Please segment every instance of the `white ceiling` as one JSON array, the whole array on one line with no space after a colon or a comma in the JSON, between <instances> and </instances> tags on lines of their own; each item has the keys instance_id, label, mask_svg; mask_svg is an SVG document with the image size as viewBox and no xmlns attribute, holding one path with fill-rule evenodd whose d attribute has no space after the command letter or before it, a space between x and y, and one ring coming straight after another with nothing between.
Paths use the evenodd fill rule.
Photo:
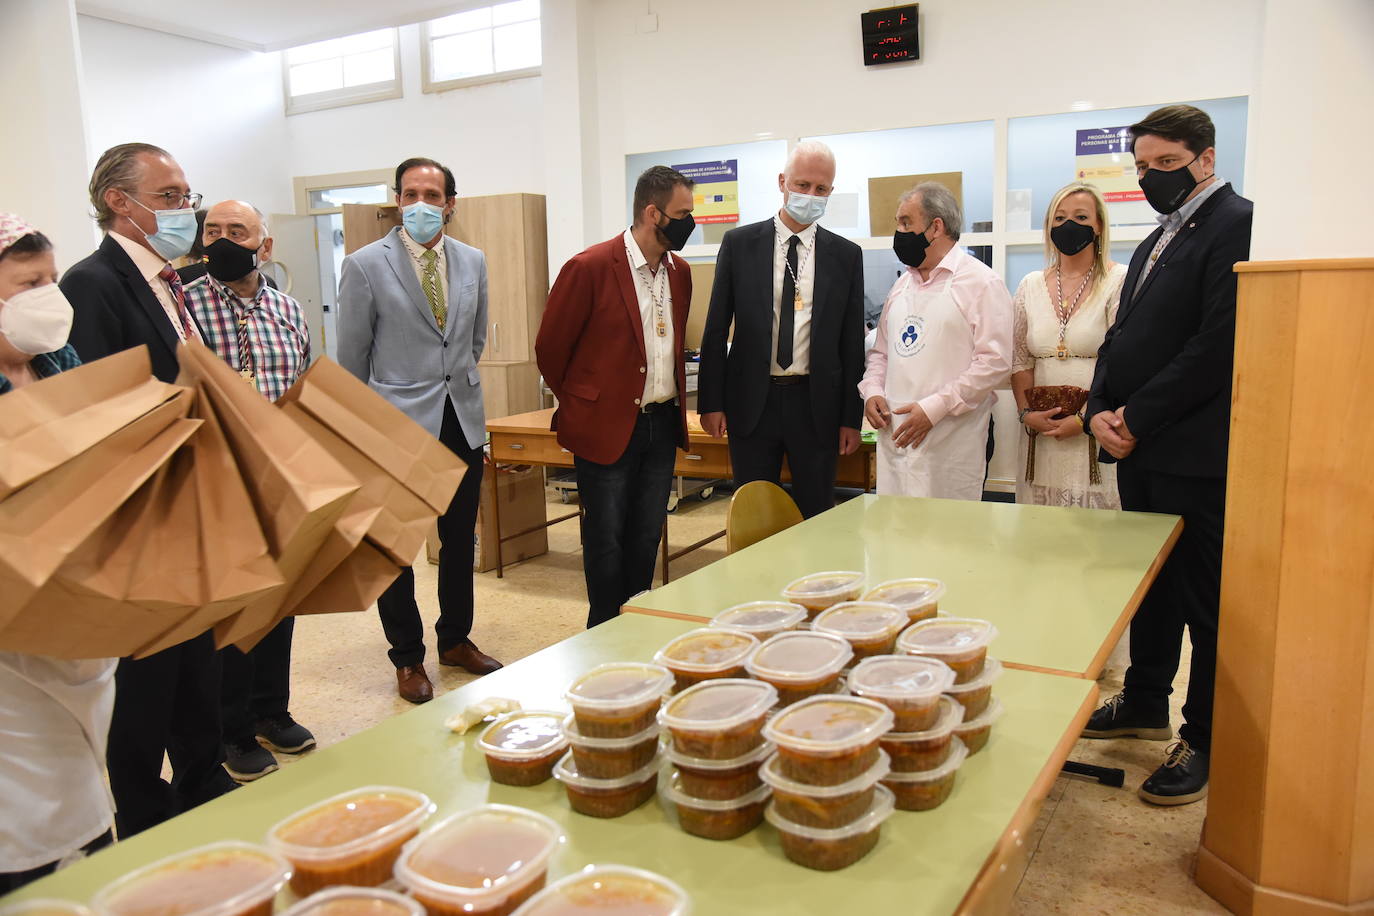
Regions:
<instances>
[{"instance_id":1,"label":"white ceiling","mask_svg":"<svg viewBox=\"0 0 1374 916\"><path fill-rule=\"evenodd\" d=\"M437 18L467 8L490 5L490 0L288 0L166 0L75 0L79 14L245 50L276 51L316 41Z\"/></svg>"}]
</instances>

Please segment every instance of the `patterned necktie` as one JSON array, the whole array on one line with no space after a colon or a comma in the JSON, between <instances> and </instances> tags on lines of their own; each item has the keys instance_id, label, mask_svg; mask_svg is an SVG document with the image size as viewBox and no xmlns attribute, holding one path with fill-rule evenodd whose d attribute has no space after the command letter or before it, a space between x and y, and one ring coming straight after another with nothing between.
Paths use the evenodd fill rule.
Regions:
<instances>
[{"instance_id":1,"label":"patterned necktie","mask_svg":"<svg viewBox=\"0 0 1374 916\"><path fill-rule=\"evenodd\" d=\"M181 324L181 340L195 340L199 339L186 306L183 287L179 276L170 264L165 264L157 276L168 284L177 307L178 314Z\"/></svg>"},{"instance_id":2,"label":"patterned necktie","mask_svg":"<svg viewBox=\"0 0 1374 916\"><path fill-rule=\"evenodd\" d=\"M800 239L794 234L790 239L786 257L787 265L784 269L781 296L779 306L779 324L776 360L779 367L784 370L788 369L793 361L794 337L794 316L798 291L794 279L798 263L798 246Z\"/></svg>"},{"instance_id":3,"label":"patterned necktie","mask_svg":"<svg viewBox=\"0 0 1374 916\"><path fill-rule=\"evenodd\" d=\"M429 303L439 329L443 331L446 325L447 309L440 287L437 269L437 253L430 248L423 253L422 286Z\"/></svg>"}]
</instances>

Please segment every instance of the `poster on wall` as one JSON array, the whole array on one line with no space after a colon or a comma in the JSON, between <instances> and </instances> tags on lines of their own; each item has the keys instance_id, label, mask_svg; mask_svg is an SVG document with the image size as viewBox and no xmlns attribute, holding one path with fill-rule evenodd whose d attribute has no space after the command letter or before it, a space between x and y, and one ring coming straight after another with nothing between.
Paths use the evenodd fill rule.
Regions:
<instances>
[{"instance_id":1,"label":"poster on wall","mask_svg":"<svg viewBox=\"0 0 1374 916\"><path fill-rule=\"evenodd\" d=\"M738 173L738 160L729 160L672 165L671 167L696 183L694 189L695 201L693 215L697 224L731 224L739 222Z\"/></svg>"},{"instance_id":2,"label":"poster on wall","mask_svg":"<svg viewBox=\"0 0 1374 916\"><path fill-rule=\"evenodd\" d=\"M1137 181L1129 127L1122 126L1081 130L1076 130L1075 147L1075 176L1077 180L1089 182L1098 187L1108 204L1112 224L1145 223L1153 221L1154 213L1146 201Z\"/></svg>"}]
</instances>

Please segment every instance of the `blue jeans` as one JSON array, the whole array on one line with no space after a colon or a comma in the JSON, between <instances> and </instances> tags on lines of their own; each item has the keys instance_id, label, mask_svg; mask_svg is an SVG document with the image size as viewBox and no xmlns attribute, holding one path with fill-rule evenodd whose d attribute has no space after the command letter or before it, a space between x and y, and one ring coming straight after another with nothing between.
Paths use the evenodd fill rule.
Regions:
<instances>
[{"instance_id":1,"label":"blue jeans","mask_svg":"<svg viewBox=\"0 0 1374 916\"><path fill-rule=\"evenodd\" d=\"M635 428L623 455L613 464L601 464L574 457L580 499L583 508L582 529L584 570L589 600L588 628L617 617L626 599L651 587L675 464L679 418L677 408L667 407L638 415Z\"/></svg>"}]
</instances>

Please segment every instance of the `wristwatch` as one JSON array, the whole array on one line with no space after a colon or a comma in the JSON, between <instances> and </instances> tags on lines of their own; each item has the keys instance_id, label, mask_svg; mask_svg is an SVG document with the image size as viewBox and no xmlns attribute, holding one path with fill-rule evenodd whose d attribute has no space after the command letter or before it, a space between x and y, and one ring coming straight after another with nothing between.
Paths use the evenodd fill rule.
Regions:
<instances>
[{"instance_id":1,"label":"wristwatch","mask_svg":"<svg viewBox=\"0 0 1374 916\"><path fill-rule=\"evenodd\" d=\"M1018 421L1024 425L1024 420L1026 415L1032 411L1030 407L1021 408L1018 414Z\"/></svg>"}]
</instances>

